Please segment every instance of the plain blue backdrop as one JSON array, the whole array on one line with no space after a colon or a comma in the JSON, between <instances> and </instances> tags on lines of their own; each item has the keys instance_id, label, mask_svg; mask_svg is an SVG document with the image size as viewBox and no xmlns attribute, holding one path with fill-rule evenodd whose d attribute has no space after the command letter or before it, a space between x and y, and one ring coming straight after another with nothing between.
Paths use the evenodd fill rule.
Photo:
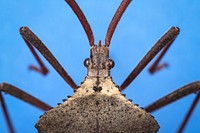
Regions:
<instances>
[{"instance_id":1,"label":"plain blue backdrop","mask_svg":"<svg viewBox=\"0 0 200 133\"><path fill-rule=\"evenodd\" d=\"M172 26L176 26L180 27L181 31L179 36L162 61L171 63L169 67L153 75L149 75L147 67L137 78L124 92L129 99L133 99L133 103L137 103L142 107L144 107L161 97L186 84L200 79L200 34L199 36L200 27L199 23L200 19L200 4L199 0L156 0L152 1L148 0L138 0L131 3L122 18L114 34L110 48L110 56L115 62L115 66L112 71L112 75L116 84L120 85L127 76L156 41ZM0 82L7 82L14 85L35 96L53 106L55 106L68 95L72 95L73 91L48 63L44 59L44 62L51 72L45 77L37 73L27 69L29 64L37 64L34 58L25 44L19 33L20 26L29 26L36 35L41 39L60 62L78 85L83 80L86 74L86 69L83 65L83 60L89 56L89 49L90 49L86 35L76 16L64 0L56 1L50 0L36 0L32 1L22 0L18 1L10 0L0 0ZM78 0L77 2L85 14L93 30L96 44L100 40L104 41L107 28L111 20L121 1L119 0L104 0L82 1ZM38 131L33 127L38 119L44 112L39 109L32 106L8 95L4 95L6 102L14 127L18 133L34 133ZM152 113L160 125L159 133L171 133L176 132L196 94L191 95L161 109ZM200 132L200 104L198 104L185 130L185 133L193 133ZM0 132L4 133L8 132L1 108L0 110Z\"/></svg>"}]
</instances>

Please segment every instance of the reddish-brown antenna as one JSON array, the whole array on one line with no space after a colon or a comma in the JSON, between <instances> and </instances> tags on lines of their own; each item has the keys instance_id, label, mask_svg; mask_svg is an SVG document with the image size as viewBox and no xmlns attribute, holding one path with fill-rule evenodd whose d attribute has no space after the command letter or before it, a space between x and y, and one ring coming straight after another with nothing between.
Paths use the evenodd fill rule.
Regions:
<instances>
[{"instance_id":1,"label":"reddish-brown antenna","mask_svg":"<svg viewBox=\"0 0 200 133\"><path fill-rule=\"evenodd\" d=\"M123 0L121 3L114 16L112 19L112 20L108 28L107 33L105 39L105 44L108 48L109 47L111 39L118 23L121 18L121 17L131 1L132 0Z\"/></svg>"},{"instance_id":2,"label":"reddish-brown antenna","mask_svg":"<svg viewBox=\"0 0 200 133\"><path fill-rule=\"evenodd\" d=\"M94 44L94 38L92 30L85 16L82 11L78 5L75 1L76 0L65 0L77 16L83 27L87 35L90 45L91 46L95 45Z\"/></svg>"}]
</instances>

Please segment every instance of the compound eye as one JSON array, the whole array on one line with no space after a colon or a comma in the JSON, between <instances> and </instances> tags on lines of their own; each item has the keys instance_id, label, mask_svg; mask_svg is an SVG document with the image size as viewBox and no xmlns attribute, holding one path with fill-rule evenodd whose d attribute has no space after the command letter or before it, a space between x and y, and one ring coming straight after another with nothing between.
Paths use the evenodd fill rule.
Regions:
<instances>
[{"instance_id":1,"label":"compound eye","mask_svg":"<svg viewBox=\"0 0 200 133\"><path fill-rule=\"evenodd\" d=\"M111 59L109 59L109 63L108 64L109 68L113 68L115 64L113 60Z\"/></svg>"},{"instance_id":2,"label":"compound eye","mask_svg":"<svg viewBox=\"0 0 200 133\"><path fill-rule=\"evenodd\" d=\"M84 61L84 65L85 67L89 67L90 63L89 57L88 59L87 57Z\"/></svg>"}]
</instances>

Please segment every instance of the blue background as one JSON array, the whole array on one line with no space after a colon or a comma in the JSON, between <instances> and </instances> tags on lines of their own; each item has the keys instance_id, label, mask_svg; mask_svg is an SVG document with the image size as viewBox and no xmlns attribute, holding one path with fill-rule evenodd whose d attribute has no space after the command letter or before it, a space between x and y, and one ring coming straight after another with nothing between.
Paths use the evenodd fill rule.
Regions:
<instances>
[{"instance_id":1,"label":"blue background","mask_svg":"<svg viewBox=\"0 0 200 133\"><path fill-rule=\"evenodd\" d=\"M137 103L142 107L144 107L161 97L186 84L200 79L200 34L199 36L200 27L199 23L200 19L200 2L197 0L156 0L152 1L148 0L138 0L131 3L122 18L114 34L110 48L110 57L115 60L115 66L112 71L112 75L115 82L120 85L127 76L145 54L158 39L172 26L180 26L181 33L161 62L170 62L170 67L159 72L154 75L150 75L146 68L128 88L123 93L127 94L127 98L133 99L133 103ZM89 49L90 49L86 35L76 16L64 0L58 1L36 0L32 1L22 0L18 1L10 0L0 0L0 82L7 82L16 86L46 102L55 107L64 98L68 95L73 94L73 91L48 63L44 59L44 62L51 72L45 77L37 73L27 69L29 64L38 64L35 60L19 34L19 28L22 26L29 26L32 30L47 46L64 67L78 85L83 80L86 74L86 69L83 65L83 60L89 56ZM77 2L85 14L94 32L96 44L101 39L104 43L104 38L109 24L121 1L119 0L106 0L80 1ZM39 116L43 114L43 111L8 95L4 95L14 126L17 132L36 133L34 126L37 121ZM159 132L164 133L175 132L182 121L196 94L193 94L180 100L153 113L152 113L161 126ZM185 133L200 132L199 121L200 123L200 106L198 104L185 130ZM1 108L0 111L0 132L4 133L8 132Z\"/></svg>"}]
</instances>

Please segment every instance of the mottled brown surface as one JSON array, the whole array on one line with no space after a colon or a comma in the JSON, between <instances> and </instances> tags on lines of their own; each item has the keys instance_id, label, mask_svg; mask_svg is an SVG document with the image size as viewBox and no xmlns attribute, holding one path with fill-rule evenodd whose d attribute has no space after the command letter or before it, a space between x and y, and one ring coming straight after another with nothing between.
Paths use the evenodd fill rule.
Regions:
<instances>
[{"instance_id":1,"label":"mottled brown surface","mask_svg":"<svg viewBox=\"0 0 200 133\"><path fill-rule=\"evenodd\" d=\"M47 112L41 117L36 125L36 127L40 133L60 133L64 132L65 133L108 133L131 133L135 132L140 133L155 133L159 128L158 124L151 115L147 113L142 109L133 104L129 101L123 96L121 94L116 86L115 86L110 78L102 79L100 85L103 89L99 92L95 92L92 88L92 83L95 83L95 79L90 79L86 78L84 83L80 87L74 95L68 99L68 100Z\"/></svg>"},{"instance_id":2,"label":"mottled brown surface","mask_svg":"<svg viewBox=\"0 0 200 133\"><path fill-rule=\"evenodd\" d=\"M47 112L42 116L36 124L36 129L37 127L39 133L153 133L158 132L159 126L152 116L126 99L120 92L119 89L112 80L110 76L110 70L114 67L114 63L109 57L109 50L107 46L103 46L100 41L99 44L91 47L90 52L90 58L86 59L84 63L88 71L87 75L84 81L72 96L68 100Z\"/></svg>"}]
</instances>

